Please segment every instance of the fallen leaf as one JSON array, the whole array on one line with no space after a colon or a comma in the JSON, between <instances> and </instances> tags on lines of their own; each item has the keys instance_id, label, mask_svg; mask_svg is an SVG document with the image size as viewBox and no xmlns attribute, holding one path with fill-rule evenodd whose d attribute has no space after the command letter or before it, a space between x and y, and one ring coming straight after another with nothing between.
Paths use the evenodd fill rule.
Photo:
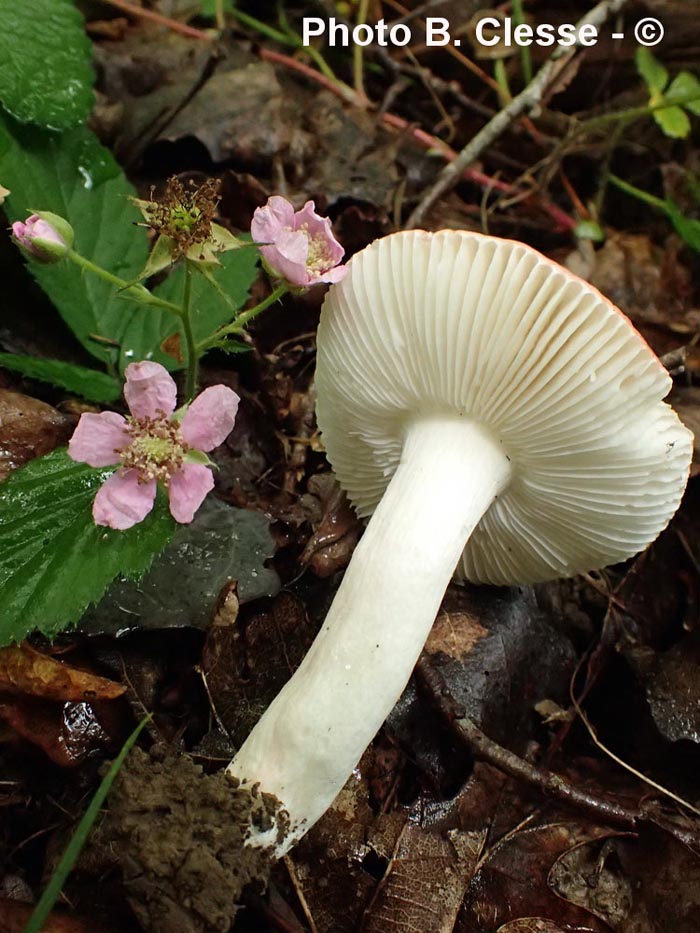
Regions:
<instances>
[{"instance_id":1,"label":"fallen leaf","mask_svg":"<svg viewBox=\"0 0 700 933\"><path fill-rule=\"evenodd\" d=\"M0 700L0 717L13 728L18 735L37 746L54 762L62 767L75 767L93 755L112 744L112 740L103 727L92 704L86 702L57 704L25 697L19 698L6 697Z\"/></svg>"},{"instance_id":2,"label":"fallen leaf","mask_svg":"<svg viewBox=\"0 0 700 933\"><path fill-rule=\"evenodd\" d=\"M239 600L243 602L275 594L280 586L277 574L265 564L275 550L268 519L260 513L235 508L214 497L209 497L198 511L192 523L179 526L171 542L139 582L119 580L112 584L103 599L84 616L80 624L81 630L93 633L123 634L132 629L194 626L205 629L209 627L222 589L235 580Z\"/></svg>"},{"instance_id":3,"label":"fallen leaf","mask_svg":"<svg viewBox=\"0 0 700 933\"><path fill-rule=\"evenodd\" d=\"M55 909L47 918L42 925L42 933L118 933L113 926L99 921L94 916L86 917L66 913ZM23 933L34 910L34 906L5 898L0 898L0 928L3 933Z\"/></svg>"},{"instance_id":4,"label":"fallen leaf","mask_svg":"<svg viewBox=\"0 0 700 933\"><path fill-rule=\"evenodd\" d=\"M31 397L4 389L0 389L0 482L12 471L35 457L42 456L68 440L73 430L74 421L47 404Z\"/></svg>"},{"instance_id":5,"label":"fallen leaf","mask_svg":"<svg viewBox=\"0 0 700 933\"><path fill-rule=\"evenodd\" d=\"M207 681L208 690L218 718L236 743L240 745L254 725L305 656L315 636L316 628L310 623L300 600L284 591L264 610L245 621L239 617L233 626L218 625L210 629L202 657L201 666Z\"/></svg>"},{"instance_id":6,"label":"fallen leaf","mask_svg":"<svg viewBox=\"0 0 700 933\"><path fill-rule=\"evenodd\" d=\"M110 700L122 695L126 688L122 685L71 666L35 650L26 643L0 648L0 691L29 695L57 701Z\"/></svg>"},{"instance_id":7,"label":"fallen leaf","mask_svg":"<svg viewBox=\"0 0 700 933\"><path fill-rule=\"evenodd\" d=\"M362 525L344 493L331 473L313 475L308 482L308 497L316 497L320 516L316 521L312 522L313 531L299 559L301 564L306 565L320 578L326 578L345 568L349 562L360 535Z\"/></svg>"}]
</instances>

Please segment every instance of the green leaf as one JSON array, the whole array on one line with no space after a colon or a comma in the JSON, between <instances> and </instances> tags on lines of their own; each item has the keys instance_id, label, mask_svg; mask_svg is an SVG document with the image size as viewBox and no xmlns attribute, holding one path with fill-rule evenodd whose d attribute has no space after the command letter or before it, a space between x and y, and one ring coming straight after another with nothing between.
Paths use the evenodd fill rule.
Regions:
<instances>
[{"instance_id":1,"label":"green leaf","mask_svg":"<svg viewBox=\"0 0 700 933\"><path fill-rule=\"evenodd\" d=\"M126 197L135 193L112 156L87 129L70 130L60 135L19 124L9 118L0 116L0 179L11 192L3 206L9 220L25 219L28 211L49 210L69 220L75 231L75 249L88 259L129 281L136 279L148 257L147 237L143 228L134 226L141 216ZM109 362L115 354L108 345L95 341L95 336L119 343L134 317L148 316L152 311L125 299L113 286L92 274L84 273L69 260L49 266L30 261L28 265L33 275L52 300L66 322L86 349L102 362Z\"/></svg>"},{"instance_id":2,"label":"green leaf","mask_svg":"<svg viewBox=\"0 0 700 933\"><path fill-rule=\"evenodd\" d=\"M679 73L674 79L665 95L666 99L672 102L677 101L681 101L683 107L695 115L700 116L700 82L694 75L689 72L684 71Z\"/></svg>"},{"instance_id":3,"label":"green leaf","mask_svg":"<svg viewBox=\"0 0 700 933\"><path fill-rule=\"evenodd\" d=\"M0 99L8 111L21 121L36 123L48 128L61 129L78 126L87 118L93 104L91 56L92 50L84 30L83 18L70 0L0 0Z\"/></svg>"},{"instance_id":4,"label":"green leaf","mask_svg":"<svg viewBox=\"0 0 700 933\"><path fill-rule=\"evenodd\" d=\"M670 138L687 138L691 130L691 126L689 118L685 111L678 105L655 110L653 114L655 120L666 136Z\"/></svg>"},{"instance_id":5,"label":"green leaf","mask_svg":"<svg viewBox=\"0 0 700 933\"><path fill-rule=\"evenodd\" d=\"M79 619L89 604L99 599L116 576L139 577L150 565L154 556L164 548L174 531L174 524L161 495L152 514L143 522L124 532L96 526L91 513L92 502L99 487L112 473L113 469L96 469L71 461L65 449L59 449L13 473L0 487L0 607L0 646L25 638L35 628L50 636Z\"/></svg>"},{"instance_id":6,"label":"green leaf","mask_svg":"<svg viewBox=\"0 0 700 933\"><path fill-rule=\"evenodd\" d=\"M678 206L671 200L665 202L665 210L673 225L676 231L681 237L686 244L695 250L700 251L700 220L688 218L683 214Z\"/></svg>"},{"instance_id":7,"label":"green leaf","mask_svg":"<svg viewBox=\"0 0 700 933\"><path fill-rule=\"evenodd\" d=\"M91 401L102 403L112 402L120 397L122 388L119 380L105 373L61 361L31 357L0 352L0 366L28 377L56 385Z\"/></svg>"},{"instance_id":8,"label":"green leaf","mask_svg":"<svg viewBox=\"0 0 700 933\"><path fill-rule=\"evenodd\" d=\"M193 329L196 341L201 341L233 318L234 312L244 305L257 274L258 250L245 247L220 254L221 266L212 273L226 299L212 285L202 273L193 272L191 299ZM164 340L179 331L182 337L181 323L169 313L151 309L147 313L134 317L123 338L122 367L135 360L145 358L146 354L171 370L179 369L183 365L159 349ZM177 303L182 301L184 286L184 266L180 264L154 292L160 298Z\"/></svg>"},{"instance_id":9,"label":"green leaf","mask_svg":"<svg viewBox=\"0 0 700 933\"><path fill-rule=\"evenodd\" d=\"M644 79L647 85L651 95L655 94L662 94L667 85L669 78L668 71L658 59L653 55L647 47L639 46L635 55L635 60L638 71Z\"/></svg>"}]
</instances>

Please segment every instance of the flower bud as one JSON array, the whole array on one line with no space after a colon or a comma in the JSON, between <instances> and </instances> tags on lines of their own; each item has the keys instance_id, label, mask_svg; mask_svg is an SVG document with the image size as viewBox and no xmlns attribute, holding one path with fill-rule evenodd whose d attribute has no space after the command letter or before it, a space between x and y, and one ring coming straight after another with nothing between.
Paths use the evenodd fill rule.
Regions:
<instances>
[{"instance_id":1,"label":"flower bud","mask_svg":"<svg viewBox=\"0 0 700 933\"><path fill-rule=\"evenodd\" d=\"M12 227L12 234L15 241L31 258L43 263L53 263L65 258L74 242L74 233L70 224L64 219L50 212L37 212L29 217L26 222L16 221Z\"/></svg>"}]
</instances>

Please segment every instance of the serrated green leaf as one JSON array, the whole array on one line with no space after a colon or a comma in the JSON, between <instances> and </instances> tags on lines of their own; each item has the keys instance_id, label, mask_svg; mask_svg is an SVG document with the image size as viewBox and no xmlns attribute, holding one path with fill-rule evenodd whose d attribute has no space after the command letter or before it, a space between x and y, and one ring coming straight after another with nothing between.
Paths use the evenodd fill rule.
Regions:
<instances>
[{"instance_id":1,"label":"serrated green leaf","mask_svg":"<svg viewBox=\"0 0 700 933\"><path fill-rule=\"evenodd\" d=\"M251 248L241 248L219 255L221 266L213 272L219 286L228 300L224 299L201 273L193 272L191 300L193 331L197 342L209 336L219 327L231 320L235 311L244 305L257 274L258 250ZM122 367L135 360L145 358L154 359L172 371L183 367L176 360L159 349L165 339L182 330L180 322L167 312L150 310L145 314L134 317L123 338ZM184 267L180 264L154 292L162 299L178 303L182 300L184 285Z\"/></svg>"},{"instance_id":2,"label":"serrated green leaf","mask_svg":"<svg viewBox=\"0 0 700 933\"><path fill-rule=\"evenodd\" d=\"M691 130L691 126L689 118L685 111L681 107L675 106L667 107L653 111L653 115L655 120L665 135L670 138L687 138Z\"/></svg>"},{"instance_id":3,"label":"serrated green leaf","mask_svg":"<svg viewBox=\"0 0 700 933\"><path fill-rule=\"evenodd\" d=\"M647 47L639 46L635 55L635 60L637 68L647 85L651 95L655 93L662 94L667 85L669 78L668 71L663 65L651 52Z\"/></svg>"},{"instance_id":4,"label":"serrated green leaf","mask_svg":"<svg viewBox=\"0 0 700 933\"><path fill-rule=\"evenodd\" d=\"M683 101L682 106L695 115L700 116L700 82L694 75L685 71L680 73L675 77L665 95L666 99L670 101Z\"/></svg>"},{"instance_id":5,"label":"serrated green leaf","mask_svg":"<svg viewBox=\"0 0 700 933\"><path fill-rule=\"evenodd\" d=\"M70 0L0 0L0 101L19 121L36 123L48 128L61 129L78 126L86 119L93 105L91 47L84 30L83 18Z\"/></svg>"},{"instance_id":6,"label":"serrated green leaf","mask_svg":"<svg viewBox=\"0 0 700 933\"><path fill-rule=\"evenodd\" d=\"M2 207L10 220L24 219L31 210L49 210L67 219L75 230L75 249L85 257L129 282L136 279L148 256L147 236L143 228L133 225L141 216L128 199L135 191L112 156L88 129L69 130L59 135L19 124L9 118L0 116L0 178L11 193ZM104 362L109 362L113 354L108 346L93 339L97 337L120 343L133 318L154 313L126 299L110 284L91 274L84 273L69 260L47 266L29 260L30 270L82 344L92 355Z\"/></svg>"},{"instance_id":7,"label":"serrated green leaf","mask_svg":"<svg viewBox=\"0 0 700 933\"><path fill-rule=\"evenodd\" d=\"M676 231L681 237L686 244L695 250L700 251L700 221L695 219L688 218L683 214L678 206L671 200L665 202L665 210Z\"/></svg>"},{"instance_id":8,"label":"serrated green leaf","mask_svg":"<svg viewBox=\"0 0 700 933\"><path fill-rule=\"evenodd\" d=\"M89 605L99 599L116 576L139 577L172 537L175 525L160 494L153 512L145 521L124 532L96 526L90 511L98 488L111 473L112 469L94 469L71 460L63 448L35 460L10 475L0 488L0 646L25 638L35 628L50 636L78 620Z\"/></svg>"},{"instance_id":9,"label":"serrated green leaf","mask_svg":"<svg viewBox=\"0 0 700 933\"><path fill-rule=\"evenodd\" d=\"M0 366L23 375L61 387L88 400L100 403L112 402L120 397L122 389L121 383L115 378L105 373L61 361L31 357L0 352Z\"/></svg>"}]
</instances>

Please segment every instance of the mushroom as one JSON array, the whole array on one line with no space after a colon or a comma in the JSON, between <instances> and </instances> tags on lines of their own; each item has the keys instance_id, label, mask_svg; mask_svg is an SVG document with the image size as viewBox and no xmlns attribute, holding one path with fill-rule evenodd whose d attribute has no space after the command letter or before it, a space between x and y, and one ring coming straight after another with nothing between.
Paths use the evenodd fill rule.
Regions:
<instances>
[{"instance_id":1,"label":"mushroom","mask_svg":"<svg viewBox=\"0 0 700 933\"><path fill-rule=\"evenodd\" d=\"M329 461L361 517L371 516L321 630L300 667L271 704L228 768L234 775L276 795L290 816L289 832L276 854L285 852L329 807L406 686L453 574L477 583L504 584L527 583L567 576L619 562L641 551L664 529L679 505L689 474L693 437L663 400L672 385L669 375L627 318L593 287L524 244L450 229L437 233L406 231L378 240L351 260L347 277L328 291L318 332L317 414Z\"/></svg>"}]
</instances>

